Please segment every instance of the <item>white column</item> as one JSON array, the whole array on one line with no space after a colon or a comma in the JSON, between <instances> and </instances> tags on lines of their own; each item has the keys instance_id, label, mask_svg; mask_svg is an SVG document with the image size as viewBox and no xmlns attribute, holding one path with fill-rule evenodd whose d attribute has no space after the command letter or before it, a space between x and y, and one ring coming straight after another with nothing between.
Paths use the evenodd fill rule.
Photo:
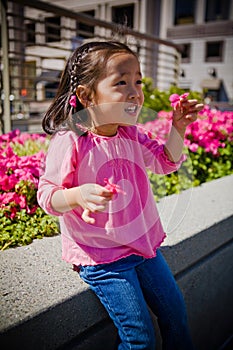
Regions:
<instances>
[{"instance_id":1,"label":"white column","mask_svg":"<svg viewBox=\"0 0 233 350\"><path fill-rule=\"evenodd\" d=\"M103 4L99 4L96 9L95 13L95 17L102 20L106 20L106 7L105 3ZM97 35L104 36L105 34L105 28L95 27L95 35Z\"/></svg>"},{"instance_id":2,"label":"white column","mask_svg":"<svg viewBox=\"0 0 233 350\"><path fill-rule=\"evenodd\" d=\"M135 29L141 31L139 32L145 33L146 31L146 21L149 16L149 15L151 15L146 13L147 5L147 0L141 0L136 8L139 10L138 17L138 29L135 25ZM148 17L147 16L148 14Z\"/></svg>"},{"instance_id":3,"label":"white column","mask_svg":"<svg viewBox=\"0 0 233 350\"><path fill-rule=\"evenodd\" d=\"M195 16L195 23L198 24L203 24L205 21L205 14L206 4L206 0L197 0L197 1L196 5L197 4Z\"/></svg>"},{"instance_id":4,"label":"white column","mask_svg":"<svg viewBox=\"0 0 233 350\"><path fill-rule=\"evenodd\" d=\"M5 129L0 131L6 133L7 133L11 131L11 123L10 102L9 98L10 94L10 80L9 82L10 74L9 68L8 49L8 41L7 20L7 16L6 14L7 10L6 5L5 7L2 1L1 2L1 24L2 26L1 35L3 54L3 85L4 99L3 103L4 109L3 119L4 123L4 128ZM2 129L2 125L0 125Z\"/></svg>"},{"instance_id":5,"label":"white column","mask_svg":"<svg viewBox=\"0 0 233 350\"><path fill-rule=\"evenodd\" d=\"M160 32L160 37L164 39L167 38L167 29L168 27L172 27L174 23L174 0L162 0L161 3L161 13Z\"/></svg>"},{"instance_id":6,"label":"white column","mask_svg":"<svg viewBox=\"0 0 233 350\"><path fill-rule=\"evenodd\" d=\"M99 4L98 7L97 17L102 20L106 20L106 7L105 3L103 4Z\"/></svg>"}]
</instances>

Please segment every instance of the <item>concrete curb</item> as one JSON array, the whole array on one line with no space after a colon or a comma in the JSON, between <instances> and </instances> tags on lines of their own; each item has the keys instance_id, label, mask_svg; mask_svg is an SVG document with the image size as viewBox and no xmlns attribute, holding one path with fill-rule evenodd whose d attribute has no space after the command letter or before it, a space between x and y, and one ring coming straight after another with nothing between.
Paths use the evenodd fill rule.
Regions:
<instances>
[{"instance_id":1,"label":"concrete curb","mask_svg":"<svg viewBox=\"0 0 233 350\"><path fill-rule=\"evenodd\" d=\"M116 337L116 331L100 303L69 265L61 260L60 236L34 241L31 245L1 252L0 257L1 300L0 321L0 338L1 344L6 344L5 349L43 350L52 349L74 350L101 349L113 349ZM181 195L164 198L158 205L168 235L162 249L176 277L185 297L193 336L198 349L209 350L218 349L233 332L232 327L232 284L233 269L232 262L233 218L233 199L232 195L233 175L204 184L199 187L185 191ZM204 344L207 338L209 345Z\"/></svg>"}]
</instances>

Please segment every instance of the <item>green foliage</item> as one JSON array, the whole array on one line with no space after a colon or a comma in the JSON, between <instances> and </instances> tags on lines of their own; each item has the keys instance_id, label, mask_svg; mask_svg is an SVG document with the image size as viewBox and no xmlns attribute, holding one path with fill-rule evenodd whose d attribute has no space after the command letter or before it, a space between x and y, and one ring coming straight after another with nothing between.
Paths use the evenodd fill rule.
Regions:
<instances>
[{"instance_id":1,"label":"green foliage","mask_svg":"<svg viewBox=\"0 0 233 350\"><path fill-rule=\"evenodd\" d=\"M38 207L33 215L28 214L25 209L20 210L22 211L17 211L16 215L13 220L7 215L5 210L0 209L0 249L4 250L10 247L14 247L19 246L30 244L34 239L42 238L46 236L53 236L59 232L57 220L53 217L46 214L42 209Z\"/></svg>"},{"instance_id":2,"label":"green foliage","mask_svg":"<svg viewBox=\"0 0 233 350\"><path fill-rule=\"evenodd\" d=\"M25 196L26 200L28 206L31 207L36 203L36 189L35 185L31 182L27 180L22 180L16 184L15 187L15 191L17 194Z\"/></svg>"},{"instance_id":3,"label":"green foliage","mask_svg":"<svg viewBox=\"0 0 233 350\"><path fill-rule=\"evenodd\" d=\"M165 196L179 193L182 191L202 184L225 176L233 174L232 153L233 155L233 143L228 143L225 148L219 149L220 156L217 157L210 153L206 153L203 148L199 147L198 148L197 152L189 152L187 160L182 165L178 171L167 175L162 175L154 174L149 171L148 173L155 199L158 201Z\"/></svg>"},{"instance_id":4,"label":"green foliage","mask_svg":"<svg viewBox=\"0 0 233 350\"><path fill-rule=\"evenodd\" d=\"M206 153L202 147L198 147L197 152L190 152L190 158L192 162L193 166L193 175L196 180L196 185L229 175L233 173L232 155L233 153L233 142L226 142L225 148L219 148L219 155L215 156L211 153Z\"/></svg>"},{"instance_id":5,"label":"green foliage","mask_svg":"<svg viewBox=\"0 0 233 350\"><path fill-rule=\"evenodd\" d=\"M187 156L187 160L183 163L179 170L173 173L166 175L162 175L154 174L148 170L148 174L150 181L153 193L156 201L158 201L162 198L169 195L176 194L180 193L182 191L198 185L199 181L195 178L191 159L188 154L187 149L185 152Z\"/></svg>"},{"instance_id":6,"label":"green foliage","mask_svg":"<svg viewBox=\"0 0 233 350\"><path fill-rule=\"evenodd\" d=\"M34 139L28 139L22 144L17 142L12 144L11 145L14 152L15 153L19 156L29 156L37 153L41 151L46 151L48 147L49 141L48 137L47 139L43 140L43 142L42 143L40 139L32 140Z\"/></svg>"}]
</instances>

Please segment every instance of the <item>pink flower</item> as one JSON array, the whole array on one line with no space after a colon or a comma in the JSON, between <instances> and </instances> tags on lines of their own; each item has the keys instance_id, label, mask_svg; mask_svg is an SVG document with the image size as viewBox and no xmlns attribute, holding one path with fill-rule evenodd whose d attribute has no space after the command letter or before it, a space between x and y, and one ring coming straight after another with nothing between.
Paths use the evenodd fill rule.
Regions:
<instances>
[{"instance_id":1,"label":"pink flower","mask_svg":"<svg viewBox=\"0 0 233 350\"><path fill-rule=\"evenodd\" d=\"M20 134L20 130L14 130L6 134L1 135L0 138L0 143L5 142L9 142L19 135Z\"/></svg>"},{"instance_id":2,"label":"pink flower","mask_svg":"<svg viewBox=\"0 0 233 350\"><path fill-rule=\"evenodd\" d=\"M232 142L233 138L233 111L228 111L222 112L216 109L212 109L208 106L205 106L203 110L199 112L198 119L187 127L185 137L185 144L191 152L196 152L199 146L207 152L212 154L215 156L219 156L219 149L226 147L226 141ZM144 133L152 133L157 140L162 143L166 142L171 126L171 116L172 112L159 111L158 118L143 125L140 125L139 129Z\"/></svg>"},{"instance_id":3,"label":"pink flower","mask_svg":"<svg viewBox=\"0 0 233 350\"><path fill-rule=\"evenodd\" d=\"M194 143L190 144L189 147L190 151L195 152L196 152L198 148L198 144Z\"/></svg>"},{"instance_id":4,"label":"pink flower","mask_svg":"<svg viewBox=\"0 0 233 350\"><path fill-rule=\"evenodd\" d=\"M12 207L10 208L11 214L10 215L10 219L14 219L16 215L17 211L17 208L16 207Z\"/></svg>"},{"instance_id":5,"label":"pink flower","mask_svg":"<svg viewBox=\"0 0 233 350\"><path fill-rule=\"evenodd\" d=\"M6 192L2 194L0 194L0 203L4 205L8 204L15 201L15 199L17 195L15 192Z\"/></svg>"},{"instance_id":6,"label":"pink flower","mask_svg":"<svg viewBox=\"0 0 233 350\"><path fill-rule=\"evenodd\" d=\"M5 205L9 205L10 203L17 206L17 205L22 209L26 208L27 204L26 202L26 198L24 195L20 195L15 192L6 192L2 194L0 194L0 198L1 204Z\"/></svg>"},{"instance_id":7,"label":"pink flower","mask_svg":"<svg viewBox=\"0 0 233 350\"><path fill-rule=\"evenodd\" d=\"M30 214L34 214L36 211L38 207L36 204L34 207L30 208L27 206L27 213Z\"/></svg>"},{"instance_id":8,"label":"pink flower","mask_svg":"<svg viewBox=\"0 0 233 350\"><path fill-rule=\"evenodd\" d=\"M5 175L7 174L3 175L0 179L0 190L7 191L14 189L14 187L17 183L18 181L17 177L13 174L11 175Z\"/></svg>"},{"instance_id":9,"label":"pink flower","mask_svg":"<svg viewBox=\"0 0 233 350\"><path fill-rule=\"evenodd\" d=\"M189 94L190 93L185 93L181 95L175 94L170 95L169 100L171 102L171 106L175 108L176 108L181 100L183 100L187 99L187 98Z\"/></svg>"},{"instance_id":10,"label":"pink flower","mask_svg":"<svg viewBox=\"0 0 233 350\"><path fill-rule=\"evenodd\" d=\"M114 194L120 193L125 194L127 193L123 191L120 187L120 186L117 185L109 182L110 181L106 178L104 178L104 182L106 183L105 188L110 191Z\"/></svg>"},{"instance_id":11,"label":"pink flower","mask_svg":"<svg viewBox=\"0 0 233 350\"><path fill-rule=\"evenodd\" d=\"M15 202L15 203L19 205L21 209L25 209L27 205L26 198L25 196L21 195L20 195L16 197Z\"/></svg>"}]
</instances>

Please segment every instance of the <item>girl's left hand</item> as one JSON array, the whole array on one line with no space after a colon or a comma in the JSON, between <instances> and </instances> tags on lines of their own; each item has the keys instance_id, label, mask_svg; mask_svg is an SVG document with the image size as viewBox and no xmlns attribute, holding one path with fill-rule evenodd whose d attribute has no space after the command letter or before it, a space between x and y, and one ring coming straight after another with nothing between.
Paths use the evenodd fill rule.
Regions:
<instances>
[{"instance_id":1,"label":"girl's left hand","mask_svg":"<svg viewBox=\"0 0 233 350\"><path fill-rule=\"evenodd\" d=\"M196 121L198 112L202 110L204 106L202 103L197 103L199 102L195 99L191 100L187 100L187 98L180 98L180 101L174 106L173 115L173 125L179 133L180 132L185 132L186 129L188 125L195 121Z\"/></svg>"}]
</instances>

